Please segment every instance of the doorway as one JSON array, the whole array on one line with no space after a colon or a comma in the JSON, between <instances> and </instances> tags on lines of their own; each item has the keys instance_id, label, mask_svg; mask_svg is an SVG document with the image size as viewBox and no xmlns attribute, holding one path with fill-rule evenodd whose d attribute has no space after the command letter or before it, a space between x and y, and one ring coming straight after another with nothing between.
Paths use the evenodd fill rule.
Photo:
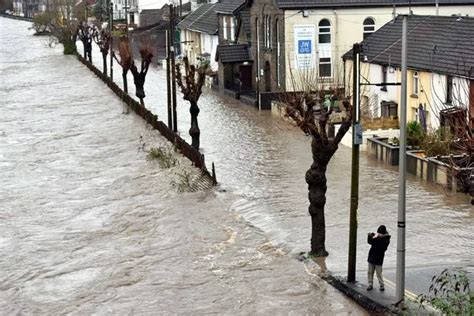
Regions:
<instances>
[{"instance_id":1,"label":"doorway","mask_svg":"<svg viewBox=\"0 0 474 316\"><path fill-rule=\"evenodd\" d=\"M270 64L267 60L265 63L264 72L265 88L265 92L271 92L271 69Z\"/></svg>"}]
</instances>

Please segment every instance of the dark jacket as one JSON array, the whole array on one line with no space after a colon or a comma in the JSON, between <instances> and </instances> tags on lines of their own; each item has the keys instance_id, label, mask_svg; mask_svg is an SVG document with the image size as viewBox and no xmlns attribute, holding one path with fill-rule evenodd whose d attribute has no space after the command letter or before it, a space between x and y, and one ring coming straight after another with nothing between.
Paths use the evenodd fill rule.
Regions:
<instances>
[{"instance_id":1,"label":"dark jacket","mask_svg":"<svg viewBox=\"0 0 474 316\"><path fill-rule=\"evenodd\" d=\"M387 234L383 235L378 234L375 238L373 233L368 234L368 242L371 246L368 257L368 262L377 265L382 265L383 263L385 251L386 251L390 242L390 238L391 236Z\"/></svg>"}]
</instances>

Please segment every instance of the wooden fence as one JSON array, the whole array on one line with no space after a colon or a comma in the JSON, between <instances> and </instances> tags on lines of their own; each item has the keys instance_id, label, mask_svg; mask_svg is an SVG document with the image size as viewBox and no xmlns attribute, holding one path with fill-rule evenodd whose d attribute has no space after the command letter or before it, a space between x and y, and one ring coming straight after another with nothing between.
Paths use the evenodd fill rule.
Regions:
<instances>
[{"instance_id":1,"label":"wooden fence","mask_svg":"<svg viewBox=\"0 0 474 316\"><path fill-rule=\"evenodd\" d=\"M120 87L101 71L92 64L84 59L79 53L76 53L77 59L87 67L98 77L124 102L137 114L140 116L155 129L159 131L168 141L172 142L179 151L192 162L194 166L200 169L206 177L207 176L215 186L217 183L214 164L212 170L212 175L208 170L205 163L205 159L204 155L194 148L178 135L169 129L167 125L158 119L159 118L143 105L135 100L128 94L123 91Z\"/></svg>"}]
</instances>

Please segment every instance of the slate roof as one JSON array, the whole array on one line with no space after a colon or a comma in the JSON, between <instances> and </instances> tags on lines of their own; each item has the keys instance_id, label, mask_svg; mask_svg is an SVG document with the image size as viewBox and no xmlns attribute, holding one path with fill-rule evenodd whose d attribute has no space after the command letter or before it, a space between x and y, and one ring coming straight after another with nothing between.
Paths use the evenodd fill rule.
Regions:
<instances>
[{"instance_id":1,"label":"slate roof","mask_svg":"<svg viewBox=\"0 0 474 316\"><path fill-rule=\"evenodd\" d=\"M232 45L218 45L216 55L216 61L220 61L223 63L236 63L240 62L251 61L249 49L247 44L234 44Z\"/></svg>"},{"instance_id":2,"label":"slate roof","mask_svg":"<svg viewBox=\"0 0 474 316\"><path fill-rule=\"evenodd\" d=\"M294 9L317 8L322 8L361 7L390 6L396 5L399 6L403 5L407 6L411 4L412 6L419 5L426 5L435 6L435 0L364 0L277 0L277 5L283 9ZM474 4L474 0L439 0L439 5Z\"/></svg>"},{"instance_id":3,"label":"slate roof","mask_svg":"<svg viewBox=\"0 0 474 316\"><path fill-rule=\"evenodd\" d=\"M195 11L191 13L187 16L178 24L178 28L196 31L206 33L213 35L217 34L218 30L218 17L214 9L216 4L201 4Z\"/></svg>"},{"instance_id":4,"label":"slate roof","mask_svg":"<svg viewBox=\"0 0 474 316\"><path fill-rule=\"evenodd\" d=\"M165 18L165 10L161 9L146 9L141 11L140 16L140 27L144 27L155 24L165 19L166 18L167 20L167 15Z\"/></svg>"},{"instance_id":5,"label":"slate roof","mask_svg":"<svg viewBox=\"0 0 474 316\"><path fill-rule=\"evenodd\" d=\"M409 68L445 74L474 78L474 18L466 17L420 16L412 15L407 18L408 36L407 64ZM401 47L402 25L403 16L398 16L394 21L386 24L362 42L362 56L367 56L368 62L372 63L397 67L401 67ZM352 59L352 51L348 51L342 58Z\"/></svg>"},{"instance_id":6,"label":"slate roof","mask_svg":"<svg viewBox=\"0 0 474 316\"><path fill-rule=\"evenodd\" d=\"M246 4L246 0L221 0L221 2L217 3L215 9L215 11L219 14L233 15Z\"/></svg>"}]
</instances>

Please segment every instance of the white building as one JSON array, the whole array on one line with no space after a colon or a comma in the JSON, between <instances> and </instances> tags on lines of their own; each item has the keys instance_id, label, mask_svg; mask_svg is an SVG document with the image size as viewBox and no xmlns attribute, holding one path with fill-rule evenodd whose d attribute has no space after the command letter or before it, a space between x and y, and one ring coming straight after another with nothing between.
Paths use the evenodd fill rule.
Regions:
<instances>
[{"instance_id":1,"label":"white building","mask_svg":"<svg viewBox=\"0 0 474 316\"><path fill-rule=\"evenodd\" d=\"M284 21L286 57L286 76L287 90L291 90L291 75L296 76L303 75L309 71L316 71L320 79L329 82L339 81L343 74L341 56L346 52L351 49L353 44L361 41L379 28L395 18L399 14L407 14L411 11L415 15L437 15L449 16L453 15L474 16L474 0L385 0L374 1L360 0L337 0L315 1L293 0L276 0L278 7L284 10ZM309 45L309 49L298 49L295 43L303 43ZM303 64L303 60L311 61Z\"/></svg>"},{"instance_id":2,"label":"white building","mask_svg":"<svg viewBox=\"0 0 474 316\"><path fill-rule=\"evenodd\" d=\"M206 59L210 64L211 70L217 71L218 64L215 60L216 51L219 39L218 34L218 16L214 9L215 5L213 4L201 4L197 9L183 19L178 25L181 32L181 42L182 54L188 56L191 63L196 64L201 60Z\"/></svg>"},{"instance_id":3,"label":"white building","mask_svg":"<svg viewBox=\"0 0 474 316\"><path fill-rule=\"evenodd\" d=\"M408 71L408 79L407 86L408 92L407 117L408 121L419 121L429 129L437 129L443 121L443 113L453 109L460 109L464 111L471 127L474 128L474 54L474 42L466 39L472 38L474 31L474 18L466 17L419 16L413 15L407 17L408 25L408 51L407 55ZM362 42L361 76L370 83L399 83L401 79L401 33L402 16L388 23ZM368 109L374 117L395 115L399 114L400 94L400 86L378 86L372 85L363 87L361 107ZM344 55L344 61L346 77L346 87L350 88L352 84L352 56L350 52ZM395 108L389 109L391 103Z\"/></svg>"}]
</instances>

